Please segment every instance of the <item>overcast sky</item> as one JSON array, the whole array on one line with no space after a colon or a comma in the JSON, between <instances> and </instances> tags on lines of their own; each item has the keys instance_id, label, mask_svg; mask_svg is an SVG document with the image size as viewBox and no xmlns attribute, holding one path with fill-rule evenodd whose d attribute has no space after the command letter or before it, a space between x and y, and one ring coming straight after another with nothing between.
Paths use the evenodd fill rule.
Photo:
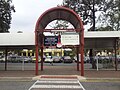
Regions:
<instances>
[{"instance_id":1,"label":"overcast sky","mask_svg":"<svg viewBox=\"0 0 120 90\"><path fill-rule=\"evenodd\" d=\"M61 5L63 0L13 0L13 3L15 7L16 12L14 13L12 13L12 17L11 28L9 31L13 33L14 32L16 33L17 31L30 32L34 32L36 22L40 15L48 9L54 7L56 7L58 4Z\"/></svg>"}]
</instances>

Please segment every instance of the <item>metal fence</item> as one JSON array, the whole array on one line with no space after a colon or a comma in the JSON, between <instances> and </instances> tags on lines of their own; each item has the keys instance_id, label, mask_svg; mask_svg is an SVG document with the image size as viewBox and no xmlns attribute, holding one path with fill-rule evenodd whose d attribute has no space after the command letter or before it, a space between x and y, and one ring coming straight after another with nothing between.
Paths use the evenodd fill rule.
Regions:
<instances>
[{"instance_id":1,"label":"metal fence","mask_svg":"<svg viewBox=\"0 0 120 90\"><path fill-rule=\"evenodd\" d=\"M85 58L87 57L84 58L85 64L85 69L92 69L92 63L94 60L94 62L96 66L96 70L103 70L107 69L114 70L115 69L115 65L116 61L115 61L115 57L111 56L93 56L95 57L90 57L92 58L92 62L91 60L89 57ZM118 57L116 58L117 60L117 69L120 70L120 57Z\"/></svg>"},{"instance_id":2,"label":"metal fence","mask_svg":"<svg viewBox=\"0 0 120 90\"><path fill-rule=\"evenodd\" d=\"M7 66L7 70L35 70L35 60L33 63L33 59L31 62L31 59L28 57L16 57L18 58L12 57L12 59L8 57ZM94 70L96 69L97 70L107 70L105 69L110 70L115 70L115 57L109 56L96 56L91 58L94 60L96 67ZM92 68L92 62L88 56L85 56L84 59L84 66L85 70L91 70ZM74 68L77 64L76 65L76 60L73 60L73 63L67 63L67 64L62 62L58 63L53 63L53 66L74 66ZM0 57L0 70L5 70L5 59L4 57ZM120 70L120 59L118 56L117 59L117 69ZM44 63L44 66L50 66L50 63ZM39 67L41 65L40 61L39 63ZM82 62L78 62L80 63ZM78 64L80 65L82 64Z\"/></svg>"}]
</instances>

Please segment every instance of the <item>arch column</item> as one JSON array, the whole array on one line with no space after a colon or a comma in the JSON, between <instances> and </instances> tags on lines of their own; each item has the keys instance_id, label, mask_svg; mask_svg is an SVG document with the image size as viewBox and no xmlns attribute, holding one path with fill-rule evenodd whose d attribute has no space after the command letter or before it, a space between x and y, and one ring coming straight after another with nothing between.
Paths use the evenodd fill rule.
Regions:
<instances>
[{"instance_id":1,"label":"arch column","mask_svg":"<svg viewBox=\"0 0 120 90\"><path fill-rule=\"evenodd\" d=\"M56 20L65 20L71 23L74 27L77 33L78 31L80 38L80 42L79 49L80 47L79 54L81 54L81 76L84 76L84 31L82 21L80 17L72 10L68 8L62 7L55 7L50 9L49 9L42 14L39 18L36 24L35 33L35 38L36 54L36 75L38 75L38 56L39 46L41 50L41 70L43 70L43 32L45 32L45 28L51 21ZM49 33L51 31L50 29ZM68 29L67 31L69 31ZM39 35L40 33L40 37Z\"/></svg>"},{"instance_id":2,"label":"arch column","mask_svg":"<svg viewBox=\"0 0 120 90\"><path fill-rule=\"evenodd\" d=\"M38 32L35 32L35 50L36 54L35 52L36 60L35 71L35 75L38 75L38 57L39 53L38 55L39 48L38 43Z\"/></svg>"},{"instance_id":3,"label":"arch column","mask_svg":"<svg viewBox=\"0 0 120 90\"><path fill-rule=\"evenodd\" d=\"M84 30L81 30L80 37L81 38L80 41L80 48L81 60L81 76L84 76Z\"/></svg>"}]
</instances>

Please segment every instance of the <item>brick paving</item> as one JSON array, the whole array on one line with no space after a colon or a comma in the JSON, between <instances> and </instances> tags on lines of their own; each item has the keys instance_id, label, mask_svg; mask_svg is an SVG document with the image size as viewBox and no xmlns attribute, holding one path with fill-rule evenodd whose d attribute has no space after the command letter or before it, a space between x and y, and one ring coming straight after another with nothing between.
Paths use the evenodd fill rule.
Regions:
<instances>
[{"instance_id":1,"label":"brick paving","mask_svg":"<svg viewBox=\"0 0 120 90\"><path fill-rule=\"evenodd\" d=\"M80 71L77 71L75 66L45 66L43 71L40 71L39 69L39 75L76 75L80 76ZM92 70L85 70L84 73L84 77L89 78L120 78L120 70L117 71L113 70L98 70L100 71ZM0 72L0 78L5 77L35 77L36 75L35 76L35 71L33 70L28 70L24 71L18 70L20 71L16 70L10 70L6 71L2 70Z\"/></svg>"}]
</instances>

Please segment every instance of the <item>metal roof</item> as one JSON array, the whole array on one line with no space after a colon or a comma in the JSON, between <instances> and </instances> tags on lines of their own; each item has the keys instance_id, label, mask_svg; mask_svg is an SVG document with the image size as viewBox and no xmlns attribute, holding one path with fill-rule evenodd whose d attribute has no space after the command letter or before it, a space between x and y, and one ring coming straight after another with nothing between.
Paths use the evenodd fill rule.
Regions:
<instances>
[{"instance_id":1,"label":"metal roof","mask_svg":"<svg viewBox=\"0 0 120 90\"><path fill-rule=\"evenodd\" d=\"M26 48L24 49L34 48L35 44L35 37L34 33L0 33L0 49L8 48L11 49L23 49Z\"/></svg>"},{"instance_id":2,"label":"metal roof","mask_svg":"<svg viewBox=\"0 0 120 90\"><path fill-rule=\"evenodd\" d=\"M110 38L114 37L112 38L120 37L120 31L87 31L89 32L84 32L85 36L83 37L88 38Z\"/></svg>"},{"instance_id":3,"label":"metal roof","mask_svg":"<svg viewBox=\"0 0 120 90\"><path fill-rule=\"evenodd\" d=\"M93 48L99 49L97 48L104 49L111 49L109 48L113 49L115 47L116 39L119 40L120 35L120 31L91 31L83 33L85 34L84 38L85 36L85 48L90 48L88 49Z\"/></svg>"},{"instance_id":4,"label":"metal roof","mask_svg":"<svg viewBox=\"0 0 120 90\"><path fill-rule=\"evenodd\" d=\"M120 31L96 31L92 32L94 31L88 31L90 32L85 32L84 34L85 44L85 48L113 48L115 44L113 43L115 43L115 39L119 39L120 35ZM29 33L0 33L0 47L17 47L15 48L20 47L18 48L23 47L28 47L30 46L34 47L35 45L35 33L31 33L33 32Z\"/></svg>"},{"instance_id":5,"label":"metal roof","mask_svg":"<svg viewBox=\"0 0 120 90\"><path fill-rule=\"evenodd\" d=\"M58 20L65 20L71 23L75 28L75 29L80 28L83 28L81 27L80 27L81 21L80 17L72 10L71 9L59 6L57 7L51 8L45 11L39 18L37 22L38 23L40 24L36 26L40 28L38 29L45 29L45 28L51 21Z\"/></svg>"}]
</instances>

